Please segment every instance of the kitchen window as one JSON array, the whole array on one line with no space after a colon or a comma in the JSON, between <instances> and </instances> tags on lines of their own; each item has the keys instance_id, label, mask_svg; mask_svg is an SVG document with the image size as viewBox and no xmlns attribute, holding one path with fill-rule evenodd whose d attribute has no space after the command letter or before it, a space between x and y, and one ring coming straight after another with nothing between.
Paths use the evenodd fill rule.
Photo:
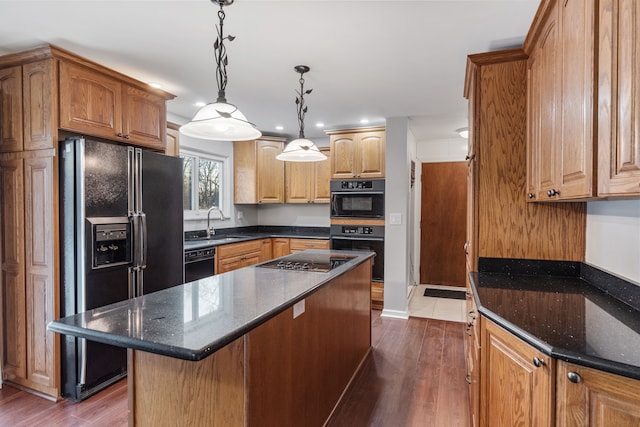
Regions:
<instances>
[{"instance_id":1,"label":"kitchen window","mask_svg":"<svg viewBox=\"0 0 640 427\"><path fill-rule=\"evenodd\" d=\"M181 150L181 157L183 161L183 208L185 212L185 217L200 217L202 211L206 211L213 206L217 207L228 216L228 203L230 191L230 180L228 176L228 158L209 153L188 150Z\"/></svg>"}]
</instances>

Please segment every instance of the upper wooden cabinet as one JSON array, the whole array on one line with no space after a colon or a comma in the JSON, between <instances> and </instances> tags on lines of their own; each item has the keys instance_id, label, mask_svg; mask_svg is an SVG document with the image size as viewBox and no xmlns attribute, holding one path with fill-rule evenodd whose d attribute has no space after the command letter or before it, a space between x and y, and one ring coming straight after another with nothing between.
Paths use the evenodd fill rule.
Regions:
<instances>
[{"instance_id":1,"label":"upper wooden cabinet","mask_svg":"<svg viewBox=\"0 0 640 427\"><path fill-rule=\"evenodd\" d=\"M2 120L2 134L0 140L0 152L12 152L51 148L57 148L57 129L99 137L161 151L165 151L166 119L166 101L174 96L54 46L45 46L23 52L0 56L0 84Z\"/></svg>"},{"instance_id":2,"label":"upper wooden cabinet","mask_svg":"<svg viewBox=\"0 0 640 427\"><path fill-rule=\"evenodd\" d=\"M284 162L275 158L284 148L284 138L270 137L262 137L261 139L249 141L240 141L234 142L234 203L242 204L284 203Z\"/></svg>"},{"instance_id":3,"label":"upper wooden cabinet","mask_svg":"<svg viewBox=\"0 0 640 427\"><path fill-rule=\"evenodd\" d=\"M317 162L285 162L285 199L286 203L329 203L330 198L331 158L329 147L323 147L319 150L328 157L326 160Z\"/></svg>"},{"instance_id":4,"label":"upper wooden cabinet","mask_svg":"<svg viewBox=\"0 0 640 427\"><path fill-rule=\"evenodd\" d=\"M143 146L163 151L165 150L166 116L165 99L161 96L139 89L91 68L72 63L60 62L60 128Z\"/></svg>"},{"instance_id":5,"label":"upper wooden cabinet","mask_svg":"<svg viewBox=\"0 0 640 427\"><path fill-rule=\"evenodd\" d=\"M372 128L338 130L325 132L330 136L331 158L331 175L333 179L366 178L385 178L385 132L384 127L374 127Z\"/></svg>"},{"instance_id":6,"label":"upper wooden cabinet","mask_svg":"<svg viewBox=\"0 0 640 427\"><path fill-rule=\"evenodd\" d=\"M509 427L517 425L528 426L553 426L555 403L554 396L555 374L555 361L482 316L481 375L481 392L480 413L482 426Z\"/></svg>"},{"instance_id":7,"label":"upper wooden cabinet","mask_svg":"<svg viewBox=\"0 0 640 427\"><path fill-rule=\"evenodd\" d=\"M166 145L165 154L168 155L179 157L180 153L179 129L179 125L173 123L167 122L166 139Z\"/></svg>"},{"instance_id":8,"label":"upper wooden cabinet","mask_svg":"<svg viewBox=\"0 0 640 427\"><path fill-rule=\"evenodd\" d=\"M541 3L523 48L529 56L528 67L528 181L527 196L530 201L546 201L618 196L640 196L640 137L637 131L640 113L640 91L636 82L636 71L640 64L640 55L635 47L639 43L640 5L635 0L563 0L546 0Z\"/></svg>"},{"instance_id":9,"label":"upper wooden cabinet","mask_svg":"<svg viewBox=\"0 0 640 427\"><path fill-rule=\"evenodd\" d=\"M598 49L598 191L598 196L640 196L640 104L640 86L638 82L638 71L640 67L640 3L636 0L599 0Z\"/></svg>"}]
</instances>

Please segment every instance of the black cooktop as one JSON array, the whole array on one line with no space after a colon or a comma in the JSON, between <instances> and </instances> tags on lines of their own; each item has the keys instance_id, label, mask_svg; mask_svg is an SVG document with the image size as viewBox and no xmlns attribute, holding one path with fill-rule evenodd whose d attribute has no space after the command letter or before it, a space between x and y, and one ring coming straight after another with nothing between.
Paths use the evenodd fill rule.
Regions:
<instances>
[{"instance_id":1,"label":"black cooktop","mask_svg":"<svg viewBox=\"0 0 640 427\"><path fill-rule=\"evenodd\" d=\"M356 256L333 253L308 253L302 252L287 256L287 257L274 260L261 264L256 267L270 268L286 270L306 271L313 272L327 272L347 262Z\"/></svg>"}]
</instances>

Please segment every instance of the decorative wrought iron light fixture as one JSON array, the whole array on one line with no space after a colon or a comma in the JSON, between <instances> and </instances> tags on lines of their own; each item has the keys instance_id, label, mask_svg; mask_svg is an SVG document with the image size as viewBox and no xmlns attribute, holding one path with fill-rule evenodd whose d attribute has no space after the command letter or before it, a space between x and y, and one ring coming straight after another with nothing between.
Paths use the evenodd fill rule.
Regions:
<instances>
[{"instance_id":1,"label":"decorative wrought iron light fixture","mask_svg":"<svg viewBox=\"0 0 640 427\"><path fill-rule=\"evenodd\" d=\"M307 66L303 65L294 66L295 71L300 74L299 82L300 84L300 90L296 99L296 103L298 116L299 130L299 138L288 143L282 153L276 156L277 159L285 161L296 162L312 162L326 160L327 156L320 152L314 142L305 138L304 131L304 117L308 109L304 101L304 96L311 93L313 89L304 90L304 79L303 75L311 69Z\"/></svg>"},{"instance_id":2,"label":"decorative wrought iron light fixture","mask_svg":"<svg viewBox=\"0 0 640 427\"><path fill-rule=\"evenodd\" d=\"M236 106L227 102L225 92L227 81L227 73L226 68L228 61L224 40L233 41L235 37L230 35L225 37L223 33L223 23L225 16L223 6L231 5L235 0L211 0L211 2L220 6L218 13L219 25L216 25L217 31L217 39L214 44L216 64L216 78L218 90L218 97L215 103L209 103L198 111L190 122L180 127L179 132L188 136L204 139L228 141L249 140L259 138L262 134L253 123L249 122Z\"/></svg>"}]
</instances>

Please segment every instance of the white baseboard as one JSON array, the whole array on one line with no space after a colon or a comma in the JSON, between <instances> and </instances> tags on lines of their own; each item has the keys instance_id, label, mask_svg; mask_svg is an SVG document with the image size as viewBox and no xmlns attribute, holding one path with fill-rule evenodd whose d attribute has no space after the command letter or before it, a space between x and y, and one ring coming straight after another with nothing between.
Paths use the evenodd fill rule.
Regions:
<instances>
[{"instance_id":1,"label":"white baseboard","mask_svg":"<svg viewBox=\"0 0 640 427\"><path fill-rule=\"evenodd\" d=\"M406 320L410 317L408 311L393 310L383 309L381 316L382 317L394 318Z\"/></svg>"}]
</instances>

